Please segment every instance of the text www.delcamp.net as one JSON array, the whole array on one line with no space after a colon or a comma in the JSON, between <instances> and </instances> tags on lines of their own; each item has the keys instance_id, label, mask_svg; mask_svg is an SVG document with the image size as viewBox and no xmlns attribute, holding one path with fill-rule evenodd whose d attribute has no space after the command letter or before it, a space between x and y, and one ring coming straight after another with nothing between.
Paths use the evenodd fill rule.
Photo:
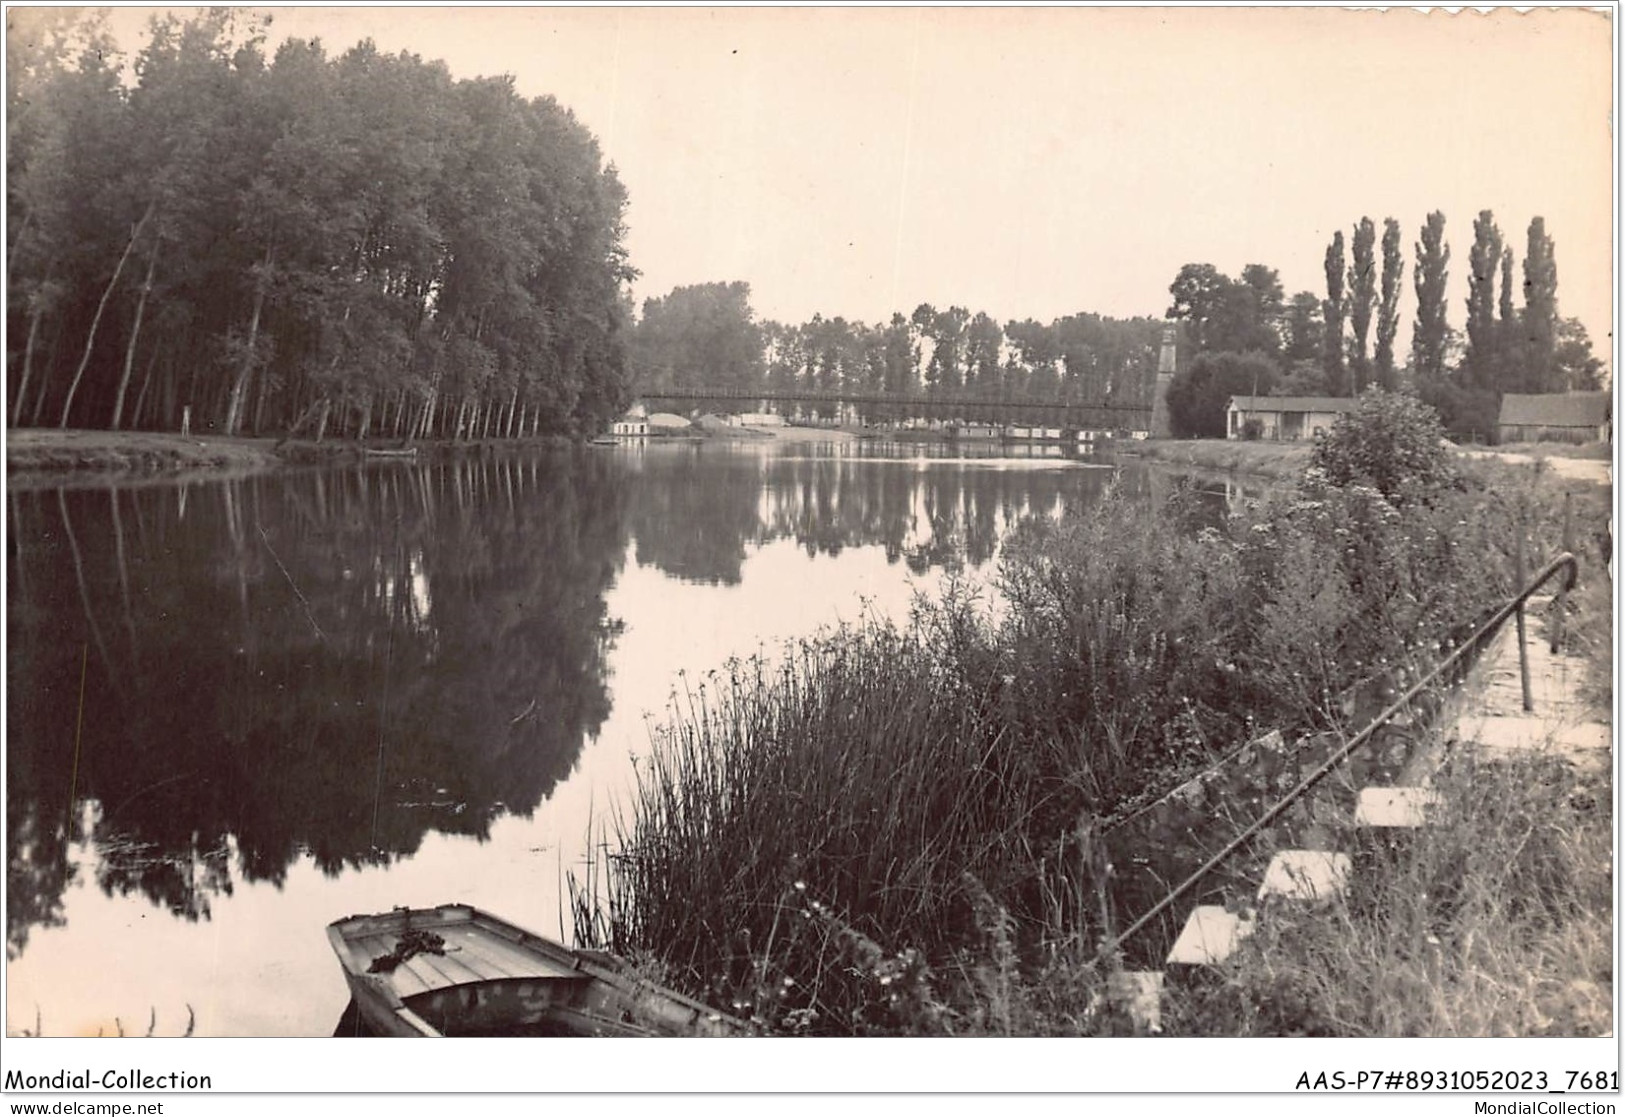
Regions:
<instances>
[{"instance_id":1,"label":"text www.delcamp.net","mask_svg":"<svg viewBox=\"0 0 1625 1117\"><path fill-rule=\"evenodd\" d=\"M24 1115L36 1115L40 1117L150 1117L162 1117L165 1103L65 1102L49 1103L15 1103L8 1106L9 1113L17 1117Z\"/></svg>"}]
</instances>

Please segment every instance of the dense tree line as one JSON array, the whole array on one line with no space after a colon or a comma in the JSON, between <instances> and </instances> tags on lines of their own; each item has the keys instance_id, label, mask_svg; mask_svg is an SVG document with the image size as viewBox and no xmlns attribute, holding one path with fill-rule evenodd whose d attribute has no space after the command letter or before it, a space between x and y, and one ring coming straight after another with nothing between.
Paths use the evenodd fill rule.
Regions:
<instances>
[{"instance_id":1,"label":"dense tree line","mask_svg":"<svg viewBox=\"0 0 1625 1117\"><path fill-rule=\"evenodd\" d=\"M750 288L746 282L711 283L679 287L663 297L646 299L631 342L632 369L638 392L649 396L667 388L712 388L729 391L760 387L764 364L764 333L750 306Z\"/></svg>"},{"instance_id":2,"label":"dense tree line","mask_svg":"<svg viewBox=\"0 0 1625 1117\"><path fill-rule=\"evenodd\" d=\"M8 383L12 425L177 429L189 409L192 427L228 434L299 430L316 434L467 437L594 429L626 404L625 285L632 276L622 244L625 192L591 134L551 98L524 99L508 78L453 80L443 63L381 53L368 41L330 58L320 42L289 40L268 57L262 27L219 9L153 21L151 42L134 58L132 83L121 81L116 47L96 24L64 9L16 24L8 41Z\"/></svg>"},{"instance_id":3,"label":"dense tree line","mask_svg":"<svg viewBox=\"0 0 1625 1117\"><path fill-rule=\"evenodd\" d=\"M1303 291L1284 301L1275 270L1249 263L1238 280L1205 263L1183 265L1170 287L1173 302L1165 315L1179 323L1188 352L1169 392L1170 416L1176 435L1223 437L1227 401L1231 395L1352 396L1372 386L1413 391L1436 408L1453 434L1493 438L1501 394L1597 390L1603 371L1581 322L1558 315L1555 248L1540 216L1530 222L1522 274L1522 306L1517 306L1514 258L1489 210L1475 219L1463 336L1450 327L1446 293L1451 255L1442 212L1429 213L1416 241L1411 275L1416 300L1409 363L1400 367L1394 349L1402 318L1405 264L1398 221L1385 218L1379 245L1376 222L1362 216L1348 237L1336 230L1324 253L1325 294Z\"/></svg>"},{"instance_id":4,"label":"dense tree line","mask_svg":"<svg viewBox=\"0 0 1625 1117\"><path fill-rule=\"evenodd\" d=\"M817 314L805 323L758 322L750 305L749 284L734 282L678 287L664 297L647 299L632 338L636 393L657 401L662 388L756 390L768 393L807 392L953 401L971 400L1030 405L1079 404L1150 407L1162 325L1152 318L1121 320L1086 313L1070 315L1045 324L1029 319L1001 324L986 313L921 304L910 314L894 313L886 324L874 324ZM858 407L865 420L914 416L920 407L871 402ZM834 418L838 403L801 404L799 411L821 418ZM723 410L748 409L753 403L722 399L701 402Z\"/></svg>"}]
</instances>

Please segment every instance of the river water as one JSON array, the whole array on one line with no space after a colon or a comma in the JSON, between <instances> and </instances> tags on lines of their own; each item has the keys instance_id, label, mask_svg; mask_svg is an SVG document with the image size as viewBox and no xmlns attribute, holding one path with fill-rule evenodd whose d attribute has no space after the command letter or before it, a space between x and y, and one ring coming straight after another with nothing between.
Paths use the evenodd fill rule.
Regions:
<instances>
[{"instance_id":1,"label":"river water","mask_svg":"<svg viewBox=\"0 0 1625 1117\"><path fill-rule=\"evenodd\" d=\"M987 577L1004 534L1025 515L1055 516L1097 500L1113 478L1144 491L1147 474L1055 457L962 457L940 446L709 443L559 450L431 463L382 462L205 481L8 487L7 1032L268 1036L331 1034L348 998L324 925L347 914L466 901L546 934L562 934L565 884L631 784L637 758L672 694L725 663L866 615L905 619L915 592L932 592L950 569Z\"/></svg>"}]
</instances>

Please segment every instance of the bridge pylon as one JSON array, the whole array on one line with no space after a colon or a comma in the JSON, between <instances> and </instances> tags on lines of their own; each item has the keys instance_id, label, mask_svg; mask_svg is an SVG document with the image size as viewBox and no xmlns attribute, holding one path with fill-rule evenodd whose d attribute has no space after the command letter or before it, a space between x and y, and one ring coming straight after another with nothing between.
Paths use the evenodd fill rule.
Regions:
<instances>
[{"instance_id":1,"label":"bridge pylon","mask_svg":"<svg viewBox=\"0 0 1625 1117\"><path fill-rule=\"evenodd\" d=\"M1167 402L1167 393L1177 370L1176 331L1173 327L1167 327L1163 333L1154 388L1150 430L1152 438L1164 439L1173 437Z\"/></svg>"}]
</instances>

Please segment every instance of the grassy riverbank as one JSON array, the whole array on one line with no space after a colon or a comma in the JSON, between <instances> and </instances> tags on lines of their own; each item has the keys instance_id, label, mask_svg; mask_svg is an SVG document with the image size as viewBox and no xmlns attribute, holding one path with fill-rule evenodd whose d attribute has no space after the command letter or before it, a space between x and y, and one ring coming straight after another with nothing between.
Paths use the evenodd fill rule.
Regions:
<instances>
[{"instance_id":1,"label":"grassy riverbank","mask_svg":"<svg viewBox=\"0 0 1625 1117\"><path fill-rule=\"evenodd\" d=\"M29 428L9 430L6 434L6 458L8 474L93 472L157 473L194 470L246 472L271 468L281 463L273 438L183 437L177 434L132 431L46 430Z\"/></svg>"},{"instance_id":2,"label":"grassy riverbank","mask_svg":"<svg viewBox=\"0 0 1625 1117\"><path fill-rule=\"evenodd\" d=\"M1191 469L1240 474L1281 480L1297 477L1309 460L1313 443L1203 439L1130 441L1113 444L1114 453ZM1566 479L1608 482L1613 450L1609 444L1526 443L1490 448L1466 446L1455 450L1462 459L1495 460L1509 464L1542 467Z\"/></svg>"},{"instance_id":3,"label":"grassy riverbank","mask_svg":"<svg viewBox=\"0 0 1625 1117\"><path fill-rule=\"evenodd\" d=\"M1172 999L1167 1030L1196 1035L1490 1036L1602 1036L1613 1031L1613 765L1570 764L1555 756L1484 759L1470 745L1452 744L1443 725L1434 731L1428 748L1445 763L1430 780L1440 804L1421 831L1368 833L1358 849L1349 901L1319 910L1279 909L1222 969L1222 980L1191 986ZM1594 564L1572 599L1561 633L1563 648L1589 668L1568 695L1584 712L1535 709L1554 726L1580 720L1611 721L1612 586ZM1531 625L1531 642L1552 636L1548 616Z\"/></svg>"},{"instance_id":4,"label":"grassy riverbank","mask_svg":"<svg viewBox=\"0 0 1625 1117\"><path fill-rule=\"evenodd\" d=\"M1479 763L1463 756L1432 782L1443 803L1428 827L1358 863L1348 901L1323 910L1283 908L1273 913L1216 976L1168 998L1163 1027L1170 1034L1213 1036L1487 1037L1608 1035L1613 1027L1613 795L1611 779L1588 776L1555 759Z\"/></svg>"},{"instance_id":5,"label":"grassy riverbank","mask_svg":"<svg viewBox=\"0 0 1625 1117\"><path fill-rule=\"evenodd\" d=\"M1113 444L1113 451L1124 456L1141 458L1185 468L1245 474L1260 477L1282 479L1297 476L1308 460L1312 444L1304 442L1295 443L1212 439L1154 440L1117 442Z\"/></svg>"},{"instance_id":6,"label":"grassy riverbank","mask_svg":"<svg viewBox=\"0 0 1625 1117\"><path fill-rule=\"evenodd\" d=\"M306 440L243 437L187 436L164 432L73 430L22 428L5 432L7 476L111 473L129 475L161 475L227 472L237 474L262 471L287 465L360 456L364 446L349 440L329 440L319 444ZM719 422L705 428L695 427L683 437L698 439L744 439L785 442L851 441L857 436L849 430L810 427L732 428ZM483 446L499 449L538 444L538 439L523 442L496 440L488 442L421 442L416 444L424 454L465 452ZM378 441L371 448L399 447L398 441ZM540 444L562 444L567 440L545 437Z\"/></svg>"},{"instance_id":7,"label":"grassy riverbank","mask_svg":"<svg viewBox=\"0 0 1625 1117\"><path fill-rule=\"evenodd\" d=\"M1431 436L1411 476L1389 476L1378 452L1369 469L1309 471L1220 524L1180 493L1156 510L1114 498L1077 521L1027 524L1008 544L999 583L1007 607L993 615L965 591L920 606L910 626L867 625L804 644L777 666L740 663L702 681L662 730L621 828L621 848L579 921L603 945L650 960L671 981L785 1031L820 1034L1036 1034L1110 1031L1122 1025L1102 1008L1108 968L1095 955L1127 920L1103 839L1112 819L1174 787L1268 725L1298 734L1355 732L1399 682L1425 670L1513 592L1520 527L1532 567L1558 549L1562 505L1549 475L1488 462L1462 465ZM1400 1034L1528 1028L1530 1018L1468 1013L1449 970L1421 970L1441 982L1436 1011L1406 1023L1332 999L1315 1009L1267 1000L1270 979L1172 1019L1184 1031ZM1532 845L1532 867L1568 898L1537 912L1526 896L1502 886L1503 914L1571 924L1566 934L1595 937L1600 870L1594 834L1570 844L1586 858L1568 884L1555 859L1564 834ZM1607 493L1594 487L1576 496L1577 542L1588 579L1602 581L1600 538L1587 528L1607 514ZM1548 810L1551 787L1477 782L1507 802L1498 827ZM1490 833L1458 835L1430 873L1453 857L1469 888L1496 860L1460 861L1466 849L1508 852ZM1343 978L1305 953L1300 985ZM1596 986L1598 971L1590 955L1555 967ZM1352 440L1341 464L1361 466L1370 438ZM1208 808L1237 819L1262 807L1229 802ZM1572 631L1596 635L1595 600ZM1379 920L1369 932L1373 942L1395 931ZM1508 944L1533 940L1523 923Z\"/></svg>"}]
</instances>

